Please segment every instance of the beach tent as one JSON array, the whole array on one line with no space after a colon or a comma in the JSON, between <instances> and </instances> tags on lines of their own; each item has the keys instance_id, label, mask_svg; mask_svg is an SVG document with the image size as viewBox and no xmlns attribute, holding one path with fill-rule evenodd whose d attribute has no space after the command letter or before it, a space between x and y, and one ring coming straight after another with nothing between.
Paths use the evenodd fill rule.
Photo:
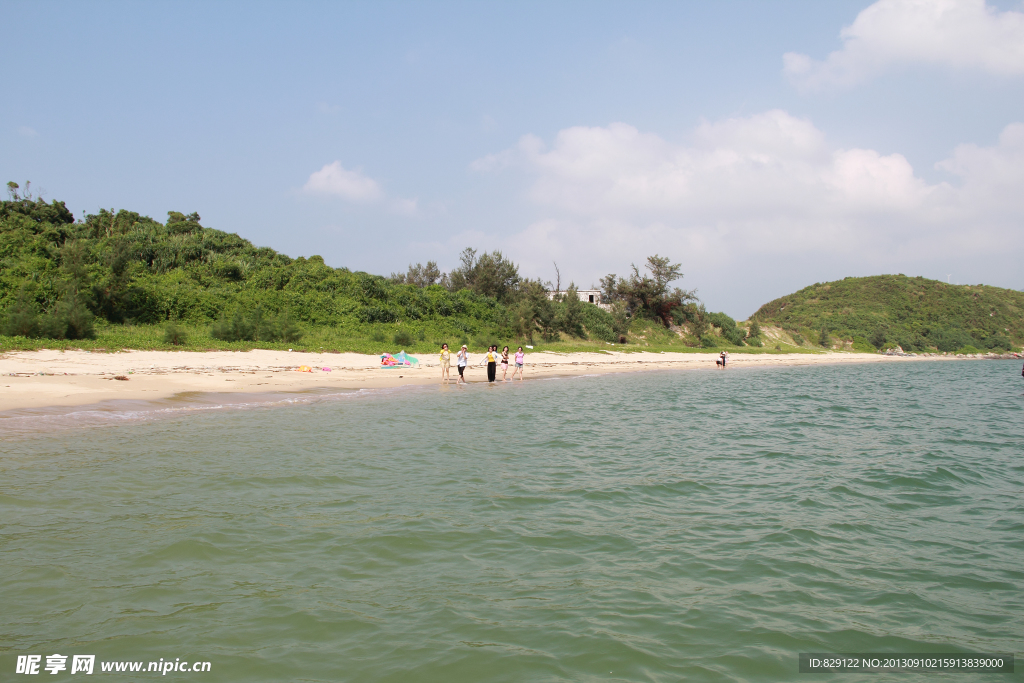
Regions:
<instances>
[{"instance_id":1,"label":"beach tent","mask_svg":"<svg viewBox=\"0 0 1024 683\"><path fill-rule=\"evenodd\" d=\"M406 365L414 366L418 366L418 360L415 358L407 354L403 350L398 354L394 357L401 362Z\"/></svg>"},{"instance_id":2,"label":"beach tent","mask_svg":"<svg viewBox=\"0 0 1024 683\"><path fill-rule=\"evenodd\" d=\"M393 356L389 353L382 354L381 359L381 367L389 368L390 367L407 367L418 366L418 359L406 354L404 350Z\"/></svg>"}]
</instances>

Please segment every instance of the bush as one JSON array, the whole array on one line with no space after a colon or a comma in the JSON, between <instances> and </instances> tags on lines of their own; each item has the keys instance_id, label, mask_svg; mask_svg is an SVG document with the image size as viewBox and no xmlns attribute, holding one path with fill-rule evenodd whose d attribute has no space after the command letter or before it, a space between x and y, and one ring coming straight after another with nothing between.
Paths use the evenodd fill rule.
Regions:
<instances>
[{"instance_id":1,"label":"bush","mask_svg":"<svg viewBox=\"0 0 1024 683\"><path fill-rule=\"evenodd\" d=\"M384 332L380 329L375 329L371 335L371 341L378 343L381 343L385 341L385 337Z\"/></svg>"},{"instance_id":2,"label":"bush","mask_svg":"<svg viewBox=\"0 0 1024 683\"><path fill-rule=\"evenodd\" d=\"M1009 350L1011 347L1010 339L1002 335L992 335L985 340L983 344L985 348L992 350Z\"/></svg>"},{"instance_id":3,"label":"bush","mask_svg":"<svg viewBox=\"0 0 1024 683\"><path fill-rule=\"evenodd\" d=\"M369 323L389 323L396 322L398 318L397 314L389 308L384 308L373 306L368 306L359 311L359 318L362 322Z\"/></svg>"},{"instance_id":4,"label":"bush","mask_svg":"<svg viewBox=\"0 0 1024 683\"><path fill-rule=\"evenodd\" d=\"M600 322L590 323L587 329L590 336L603 341L614 342L616 338L614 331L609 326Z\"/></svg>"},{"instance_id":5,"label":"bush","mask_svg":"<svg viewBox=\"0 0 1024 683\"><path fill-rule=\"evenodd\" d=\"M852 341L852 350L857 352L866 353L872 353L876 352L876 348L864 337L855 337Z\"/></svg>"},{"instance_id":6,"label":"bush","mask_svg":"<svg viewBox=\"0 0 1024 683\"><path fill-rule=\"evenodd\" d=\"M164 331L164 342L175 346L179 346L185 344L187 340L187 335L184 329L181 328L172 322L167 324Z\"/></svg>"},{"instance_id":7,"label":"bush","mask_svg":"<svg viewBox=\"0 0 1024 683\"><path fill-rule=\"evenodd\" d=\"M745 334L742 329L734 326L730 329L723 329L723 337L733 345L738 346L743 346Z\"/></svg>"},{"instance_id":8,"label":"bush","mask_svg":"<svg viewBox=\"0 0 1024 683\"><path fill-rule=\"evenodd\" d=\"M295 342L302 338L303 333L289 311L283 311L273 318L265 318L259 307L247 313L239 307L233 313L230 318L224 315L211 327L211 336L222 341L276 341Z\"/></svg>"},{"instance_id":9,"label":"bush","mask_svg":"<svg viewBox=\"0 0 1024 683\"><path fill-rule=\"evenodd\" d=\"M951 352L957 349L974 343L974 339L965 331L961 329L939 328L931 331L928 336L928 341L936 347L940 352Z\"/></svg>"},{"instance_id":10,"label":"bush","mask_svg":"<svg viewBox=\"0 0 1024 683\"><path fill-rule=\"evenodd\" d=\"M239 308L229 319L226 315L222 315L220 319L212 325L210 333L213 338L225 341L255 340L256 336L256 328Z\"/></svg>"},{"instance_id":11,"label":"bush","mask_svg":"<svg viewBox=\"0 0 1024 683\"><path fill-rule=\"evenodd\" d=\"M290 311L286 309L280 312L273 322L273 329L269 331L274 336L284 342L291 343L299 341L303 337L303 332Z\"/></svg>"},{"instance_id":12,"label":"bush","mask_svg":"<svg viewBox=\"0 0 1024 683\"><path fill-rule=\"evenodd\" d=\"M805 344L805 340L803 336L797 333L793 333L792 336L794 343L798 346L802 346Z\"/></svg>"},{"instance_id":13,"label":"bush","mask_svg":"<svg viewBox=\"0 0 1024 683\"><path fill-rule=\"evenodd\" d=\"M723 330L731 329L736 327L735 320L723 312L709 313L707 317L709 323L713 326Z\"/></svg>"},{"instance_id":14,"label":"bush","mask_svg":"<svg viewBox=\"0 0 1024 683\"><path fill-rule=\"evenodd\" d=\"M822 328L818 342L821 347L830 348L832 344L832 340L827 329L826 328Z\"/></svg>"},{"instance_id":15,"label":"bush","mask_svg":"<svg viewBox=\"0 0 1024 683\"><path fill-rule=\"evenodd\" d=\"M405 347L409 347L413 342L412 334L405 330L398 330L393 337L393 343L398 346Z\"/></svg>"},{"instance_id":16,"label":"bush","mask_svg":"<svg viewBox=\"0 0 1024 683\"><path fill-rule=\"evenodd\" d=\"M39 336L39 313L34 301L25 292L20 292L15 302L8 311L0 328L0 333L9 336L19 336L31 338Z\"/></svg>"},{"instance_id":17,"label":"bush","mask_svg":"<svg viewBox=\"0 0 1024 683\"><path fill-rule=\"evenodd\" d=\"M978 349L972 345L966 345L955 352L961 355L975 354L980 353L979 349Z\"/></svg>"},{"instance_id":18,"label":"bush","mask_svg":"<svg viewBox=\"0 0 1024 683\"><path fill-rule=\"evenodd\" d=\"M94 337L93 314L80 302L74 297L68 297L59 302L50 313L41 317L39 324L39 336L54 339L90 339Z\"/></svg>"},{"instance_id":19,"label":"bush","mask_svg":"<svg viewBox=\"0 0 1024 683\"><path fill-rule=\"evenodd\" d=\"M721 345L713 336L705 335L700 337L701 347L706 349L711 348L716 348Z\"/></svg>"}]
</instances>

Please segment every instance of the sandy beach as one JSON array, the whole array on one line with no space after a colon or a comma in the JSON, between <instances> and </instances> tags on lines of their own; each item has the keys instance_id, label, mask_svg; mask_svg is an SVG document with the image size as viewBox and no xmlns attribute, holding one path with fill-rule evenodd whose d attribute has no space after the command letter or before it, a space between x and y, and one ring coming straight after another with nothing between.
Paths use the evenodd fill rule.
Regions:
<instances>
[{"instance_id":1,"label":"sandy beach","mask_svg":"<svg viewBox=\"0 0 1024 683\"><path fill-rule=\"evenodd\" d=\"M43 350L11 352L0 355L0 412L20 409L85 405L116 399L140 401L161 399L188 392L220 393L225 392L299 392L314 389L349 389L394 387L402 385L439 383L440 370L437 355L419 355L419 367L381 369L378 356L349 353L306 353L259 350L244 352L195 352L127 351L115 353ZM589 353L527 353L526 379L586 374L671 369L715 369L716 353L661 353L608 351ZM737 354L730 356L729 368L845 363L936 361L936 357L901 357L852 353L814 354ZM469 382L486 382L486 370L478 364L483 354L472 354L466 375ZM296 371L303 365L313 368L311 372ZM451 375L456 378L458 372L452 366Z\"/></svg>"}]
</instances>

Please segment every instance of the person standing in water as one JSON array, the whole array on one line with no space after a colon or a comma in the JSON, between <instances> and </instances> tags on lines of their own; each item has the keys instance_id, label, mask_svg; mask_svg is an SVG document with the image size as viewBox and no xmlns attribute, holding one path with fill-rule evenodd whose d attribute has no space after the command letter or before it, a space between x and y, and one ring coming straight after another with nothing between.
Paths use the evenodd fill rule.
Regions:
<instances>
[{"instance_id":1,"label":"person standing in water","mask_svg":"<svg viewBox=\"0 0 1024 683\"><path fill-rule=\"evenodd\" d=\"M497 359L498 355L496 350L497 346L493 345L488 347L488 351L481 361L481 365L486 363L488 382L494 382L496 377L496 373Z\"/></svg>"},{"instance_id":2,"label":"person standing in water","mask_svg":"<svg viewBox=\"0 0 1024 683\"><path fill-rule=\"evenodd\" d=\"M725 350L722 350L718 359L716 359L716 366L720 366L723 369L725 369L727 360L727 354Z\"/></svg>"},{"instance_id":3,"label":"person standing in water","mask_svg":"<svg viewBox=\"0 0 1024 683\"><path fill-rule=\"evenodd\" d=\"M525 356L522 346L519 346L514 358L515 366L513 372L513 374L509 381L514 380L515 375L518 371L521 381L523 380L523 369Z\"/></svg>"},{"instance_id":4,"label":"person standing in water","mask_svg":"<svg viewBox=\"0 0 1024 683\"><path fill-rule=\"evenodd\" d=\"M468 364L468 354L467 347L464 343L457 355L457 360L458 378L457 383L466 383L464 376L464 372Z\"/></svg>"},{"instance_id":5,"label":"person standing in water","mask_svg":"<svg viewBox=\"0 0 1024 683\"><path fill-rule=\"evenodd\" d=\"M509 365L509 347L505 346L502 351L501 356L501 365L503 373L503 381L506 381L506 376Z\"/></svg>"},{"instance_id":6,"label":"person standing in water","mask_svg":"<svg viewBox=\"0 0 1024 683\"><path fill-rule=\"evenodd\" d=\"M441 375L442 382L446 383L450 382L450 351L447 343L443 343L442 346L440 355Z\"/></svg>"}]
</instances>

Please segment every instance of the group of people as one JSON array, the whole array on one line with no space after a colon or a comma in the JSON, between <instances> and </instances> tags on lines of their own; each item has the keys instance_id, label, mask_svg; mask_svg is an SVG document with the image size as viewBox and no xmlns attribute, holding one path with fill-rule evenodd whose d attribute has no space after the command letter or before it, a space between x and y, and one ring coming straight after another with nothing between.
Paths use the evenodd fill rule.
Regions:
<instances>
[{"instance_id":1,"label":"group of people","mask_svg":"<svg viewBox=\"0 0 1024 683\"><path fill-rule=\"evenodd\" d=\"M512 376L507 378L507 374L510 364L510 351L507 345L499 354L497 345L492 345L477 365L486 365L488 382L495 382L498 364L502 370L502 381L513 381L518 372L522 382L525 357L523 347L519 347L513 357L514 365ZM457 384L466 383L465 372L469 364L468 346L464 344L456 355L456 364L458 372ZM441 378L443 383L450 383L450 374L451 356L448 344L443 343L440 354Z\"/></svg>"}]
</instances>

